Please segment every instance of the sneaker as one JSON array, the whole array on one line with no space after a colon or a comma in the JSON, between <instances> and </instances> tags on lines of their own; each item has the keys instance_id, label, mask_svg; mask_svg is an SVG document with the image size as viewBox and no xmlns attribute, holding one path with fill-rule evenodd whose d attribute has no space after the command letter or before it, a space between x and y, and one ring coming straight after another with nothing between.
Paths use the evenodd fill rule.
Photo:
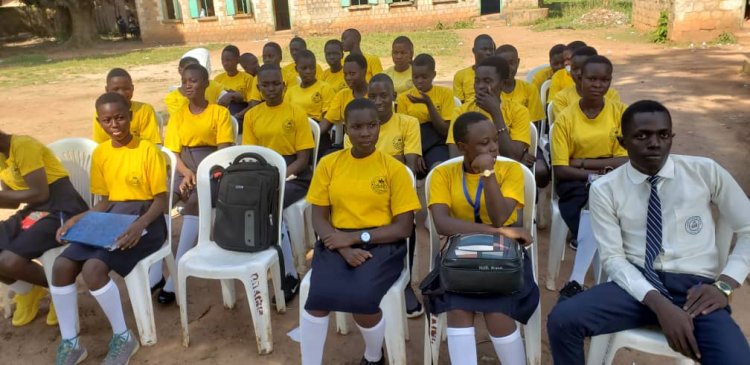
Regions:
<instances>
[{"instance_id":1,"label":"sneaker","mask_svg":"<svg viewBox=\"0 0 750 365\"><path fill-rule=\"evenodd\" d=\"M102 364L103 365L128 365L130 358L139 350L139 344L132 332L129 330L121 334L115 335L114 334L108 346L109 350Z\"/></svg>"},{"instance_id":2,"label":"sneaker","mask_svg":"<svg viewBox=\"0 0 750 365\"><path fill-rule=\"evenodd\" d=\"M86 349L78 343L78 338L73 338L75 339L62 340L57 349L57 353L55 365L75 365L84 361L88 355Z\"/></svg>"},{"instance_id":3,"label":"sneaker","mask_svg":"<svg viewBox=\"0 0 750 365\"><path fill-rule=\"evenodd\" d=\"M411 286L407 286L405 289L405 294L406 312L407 318L416 318L421 316L424 312L424 308L418 300Z\"/></svg>"},{"instance_id":4,"label":"sneaker","mask_svg":"<svg viewBox=\"0 0 750 365\"><path fill-rule=\"evenodd\" d=\"M568 244L569 244L569 247L574 250L577 251L578 244L577 239L571 239Z\"/></svg>"},{"instance_id":5,"label":"sneaker","mask_svg":"<svg viewBox=\"0 0 750 365\"><path fill-rule=\"evenodd\" d=\"M284 297L287 304L294 299L298 293L299 289L300 280L299 279L289 275L286 275L282 283L282 289L284 293Z\"/></svg>"},{"instance_id":6,"label":"sneaker","mask_svg":"<svg viewBox=\"0 0 750 365\"><path fill-rule=\"evenodd\" d=\"M584 291L586 289L580 285L577 281L570 281L559 291L560 295L558 301L561 302L574 296Z\"/></svg>"},{"instance_id":7,"label":"sneaker","mask_svg":"<svg viewBox=\"0 0 750 365\"><path fill-rule=\"evenodd\" d=\"M57 317L53 301L51 299L46 320L46 324L50 326L54 326L58 325L58 317Z\"/></svg>"},{"instance_id":8,"label":"sneaker","mask_svg":"<svg viewBox=\"0 0 750 365\"><path fill-rule=\"evenodd\" d=\"M15 294L14 299L16 306L13 316L12 323L13 326L18 327L26 325L35 319L38 313L41 299L47 295L47 290L39 286L33 286L33 288L28 292L24 294Z\"/></svg>"},{"instance_id":9,"label":"sneaker","mask_svg":"<svg viewBox=\"0 0 750 365\"><path fill-rule=\"evenodd\" d=\"M157 299L158 303L163 304L170 304L176 301L176 297L174 292L170 292L163 289L158 293Z\"/></svg>"},{"instance_id":10,"label":"sneaker","mask_svg":"<svg viewBox=\"0 0 750 365\"><path fill-rule=\"evenodd\" d=\"M360 363L360 365L385 365L385 361L384 354L383 350L381 348L381 359L377 361L374 362L370 361L367 360L363 357Z\"/></svg>"}]
</instances>

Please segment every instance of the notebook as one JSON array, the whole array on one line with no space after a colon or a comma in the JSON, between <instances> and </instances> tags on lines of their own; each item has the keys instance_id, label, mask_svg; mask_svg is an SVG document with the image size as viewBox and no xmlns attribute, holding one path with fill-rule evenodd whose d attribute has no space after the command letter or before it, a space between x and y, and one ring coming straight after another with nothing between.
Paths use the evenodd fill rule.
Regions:
<instances>
[{"instance_id":1,"label":"notebook","mask_svg":"<svg viewBox=\"0 0 750 365\"><path fill-rule=\"evenodd\" d=\"M61 238L64 242L79 244L103 248L109 250L115 249L117 237L123 234L129 227L139 216L113 213L95 212L91 211L86 214L64 234Z\"/></svg>"}]
</instances>

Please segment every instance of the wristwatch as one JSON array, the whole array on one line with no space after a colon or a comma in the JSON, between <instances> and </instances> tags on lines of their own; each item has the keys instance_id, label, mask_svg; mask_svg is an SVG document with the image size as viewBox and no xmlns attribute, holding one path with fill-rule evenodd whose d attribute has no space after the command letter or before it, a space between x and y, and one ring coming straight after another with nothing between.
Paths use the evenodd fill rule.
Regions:
<instances>
[{"instance_id":1,"label":"wristwatch","mask_svg":"<svg viewBox=\"0 0 750 365\"><path fill-rule=\"evenodd\" d=\"M360 235L360 240L364 246L366 246L370 243L371 237L370 233L367 231L363 231Z\"/></svg>"},{"instance_id":2,"label":"wristwatch","mask_svg":"<svg viewBox=\"0 0 750 365\"><path fill-rule=\"evenodd\" d=\"M731 286L727 283L723 281L719 280L716 280L712 285L719 289L719 290L727 296L727 299L731 299L731 297L733 290Z\"/></svg>"},{"instance_id":3,"label":"wristwatch","mask_svg":"<svg viewBox=\"0 0 750 365\"><path fill-rule=\"evenodd\" d=\"M480 174L484 177L489 177L495 173L495 171L490 169L486 169Z\"/></svg>"}]
</instances>

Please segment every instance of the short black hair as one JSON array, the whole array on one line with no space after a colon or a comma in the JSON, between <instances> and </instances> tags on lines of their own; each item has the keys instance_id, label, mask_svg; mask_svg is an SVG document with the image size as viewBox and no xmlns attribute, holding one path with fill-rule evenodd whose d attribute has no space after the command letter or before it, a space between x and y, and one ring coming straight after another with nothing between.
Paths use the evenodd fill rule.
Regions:
<instances>
[{"instance_id":1,"label":"short black hair","mask_svg":"<svg viewBox=\"0 0 750 365\"><path fill-rule=\"evenodd\" d=\"M273 48L275 50L281 55L282 53L282 49L280 45L278 43L274 42L267 42L263 47L264 50L267 47Z\"/></svg>"},{"instance_id":2,"label":"short black hair","mask_svg":"<svg viewBox=\"0 0 750 365\"><path fill-rule=\"evenodd\" d=\"M453 128L453 136L456 143L463 142L461 143L466 143L466 137L470 126L485 120L489 120L488 117L478 112L466 112L457 117L454 123Z\"/></svg>"},{"instance_id":3,"label":"short black hair","mask_svg":"<svg viewBox=\"0 0 750 365\"><path fill-rule=\"evenodd\" d=\"M178 64L180 68L185 68L187 65L192 64L198 64L200 63L196 58L189 56L181 58Z\"/></svg>"},{"instance_id":4,"label":"short black hair","mask_svg":"<svg viewBox=\"0 0 750 365\"><path fill-rule=\"evenodd\" d=\"M344 60L344 63L347 63L352 62L358 64L361 68L366 70L368 66L366 58L363 55L354 53L349 53Z\"/></svg>"},{"instance_id":5,"label":"short black hair","mask_svg":"<svg viewBox=\"0 0 750 365\"><path fill-rule=\"evenodd\" d=\"M653 100L640 100L630 105L623 113L621 119L621 124L622 134L624 135L626 130L630 130L633 124L635 115L641 113L665 113L671 127L672 121L671 115L667 108L662 104Z\"/></svg>"},{"instance_id":6,"label":"short black hair","mask_svg":"<svg viewBox=\"0 0 750 365\"><path fill-rule=\"evenodd\" d=\"M581 72L584 73L588 65L593 64L604 64L609 66L611 73L613 70L613 65L610 60L606 57L604 56L596 55L588 58L584 63L581 68Z\"/></svg>"},{"instance_id":7,"label":"short black hair","mask_svg":"<svg viewBox=\"0 0 750 365\"><path fill-rule=\"evenodd\" d=\"M371 78L369 82L369 85L373 85L373 84L378 82L382 82L389 86L390 90L394 92L395 89L393 81L390 76L384 73L378 73Z\"/></svg>"},{"instance_id":8,"label":"short black hair","mask_svg":"<svg viewBox=\"0 0 750 365\"><path fill-rule=\"evenodd\" d=\"M518 50L512 45L508 44L504 44L496 48L495 54L498 55L502 53L511 53L515 55L515 58L519 56Z\"/></svg>"},{"instance_id":9,"label":"short black hair","mask_svg":"<svg viewBox=\"0 0 750 365\"><path fill-rule=\"evenodd\" d=\"M572 57L584 56L588 56L589 57L598 55L598 53L596 49L587 45L576 50L572 53Z\"/></svg>"},{"instance_id":10,"label":"short black hair","mask_svg":"<svg viewBox=\"0 0 750 365\"><path fill-rule=\"evenodd\" d=\"M364 98L356 99L351 101L347 104L345 108L344 113L345 121L348 117L353 111L360 110L371 110L377 117L377 109L374 103L368 99Z\"/></svg>"},{"instance_id":11,"label":"short black hair","mask_svg":"<svg viewBox=\"0 0 750 365\"><path fill-rule=\"evenodd\" d=\"M436 67L436 63L434 58L431 55L422 53L416 56L412 62L412 65L415 66L421 67L422 66L427 66L431 69L429 70L435 71Z\"/></svg>"},{"instance_id":12,"label":"short black hair","mask_svg":"<svg viewBox=\"0 0 750 365\"><path fill-rule=\"evenodd\" d=\"M127 71L122 68L112 68L108 73L106 77L106 81L108 81L113 78L118 77L123 77L129 79L132 83L132 79L130 75Z\"/></svg>"},{"instance_id":13,"label":"short black hair","mask_svg":"<svg viewBox=\"0 0 750 365\"><path fill-rule=\"evenodd\" d=\"M563 53L565 48L565 45L561 44L556 44L550 49L549 54L549 58L551 58L555 56Z\"/></svg>"},{"instance_id":14,"label":"short black hair","mask_svg":"<svg viewBox=\"0 0 750 365\"><path fill-rule=\"evenodd\" d=\"M240 57L240 53L239 48L233 45L227 45L222 51L222 53L227 52L228 52L235 56L239 58Z\"/></svg>"},{"instance_id":15,"label":"short black hair","mask_svg":"<svg viewBox=\"0 0 750 365\"><path fill-rule=\"evenodd\" d=\"M294 36L290 41L289 44L291 47L291 44L296 43L301 43L305 48L305 49L307 48L307 44L305 40L302 38L298 36Z\"/></svg>"},{"instance_id":16,"label":"short black hair","mask_svg":"<svg viewBox=\"0 0 750 365\"><path fill-rule=\"evenodd\" d=\"M474 38L474 40L473 45L476 46L476 44L482 40L488 40L493 44L493 48L495 43L493 39L490 35L486 34L481 34Z\"/></svg>"},{"instance_id":17,"label":"short black hair","mask_svg":"<svg viewBox=\"0 0 750 365\"><path fill-rule=\"evenodd\" d=\"M253 59L257 61L257 56L252 53L246 52L247 53L243 53L240 57L240 59L246 59L244 58Z\"/></svg>"},{"instance_id":18,"label":"short black hair","mask_svg":"<svg viewBox=\"0 0 750 365\"><path fill-rule=\"evenodd\" d=\"M392 44L392 45L401 44L407 45L409 47L413 50L414 47L412 41L406 36L399 36L395 38Z\"/></svg>"},{"instance_id":19,"label":"short black hair","mask_svg":"<svg viewBox=\"0 0 750 365\"><path fill-rule=\"evenodd\" d=\"M305 59L311 59L314 63L316 62L316 58L315 54L311 51L307 49L300 51L297 56L297 61L298 61L304 58Z\"/></svg>"},{"instance_id":20,"label":"short black hair","mask_svg":"<svg viewBox=\"0 0 750 365\"><path fill-rule=\"evenodd\" d=\"M343 33L342 31L342 35L348 33L350 33L354 35L356 40L359 41L361 41L361 34L357 29L353 28L348 28L350 29L346 29Z\"/></svg>"},{"instance_id":21,"label":"short black hair","mask_svg":"<svg viewBox=\"0 0 750 365\"><path fill-rule=\"evenodd\" d=\"M191 64L185 67L183 72L194 71L198 72L202 80L203 79L207 84L209 80L209 75L207 69L201 65L197 63L195 64Z\"/></svg>"},{"instance_id":22,"label":"short black hair","mask_svg":"<svg viewBox=\"0 0 750 365\"><path fill-rule=\"evenodd\" d=\"M281 68L277 65L269 64L265 64L261 66L260 66L257 73L257 77L260 77L261 74L267 72L271 72L275 71L280 73L278 74L281 74Z\"/></svg>"},{"instance_id":23,"label":"short black hair","mask_svg":"<svg viewBox=\"0 0 750 365\"><path fill-rule=\"evenodd\" d=\"M336 46L337 47L343 51L343 46L341 41L337 39L331 39L325 42L324 49L330 45Z\"/></svg>"},{"instance_id":24,"label":"short black hair","mask_svg":"<svg viewBox=\"0 0 750 365\"><path fill-rule=\"evenodd\" d=\"M587 45L585 42L578 40L568 43L565 47L565 48L570 50L573 51L578 50L576 49L581 48L587 46Z\"/></svg>"},{"instance_id":25,"label":"short black hair","mask_svg":"<svg viewBox=\"0 0 750 365\"><path fill-rule=\"evenodd\" d=\"M491 67L495 68L496 72L499 76L500 80L504 80L508 78L510 73L509 68L508 62L504 59L500 57L496 56L492 56L484 59L476 66L477 68L484 66Z\"/></svg>"},{"instance_id":26,"label":"short black hair","mask_svg":"<svg viewBox=\"0 0 750 365\"><path fill-rule=\"evenodd\" d=\"M129 103L125 97L118 93L114 92L108 92L101 95L96 99L95 104L95 109L97 109L101 106L105 104L114 103L119 103L126 110L130 109Z\"/></svg>"}]
</instances>

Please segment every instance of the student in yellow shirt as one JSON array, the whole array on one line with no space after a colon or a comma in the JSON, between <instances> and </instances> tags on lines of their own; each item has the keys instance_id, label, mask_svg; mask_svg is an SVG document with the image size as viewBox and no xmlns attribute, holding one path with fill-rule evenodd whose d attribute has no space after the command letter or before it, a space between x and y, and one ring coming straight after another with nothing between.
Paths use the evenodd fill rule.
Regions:
<instances>
[{"instance_id":1,"label":"student in yellow shirt","mask_svg":"<svg viewBox=\"0 0 750 365\"><path fill-rule=\"evenodd\" d=\"M88 209L87 205L75 190L64 167L50 149L32 137L23 135L13 135L0 131L0 207L4 209L18 209L14 214L0 222L0 282L8 285L15 294L16 309L13 314L12 325L17 327L26 325L35 319L38 313L40 300L48 294L45 288L48 284L44 271L40 265L33 261L50 249L58 247L55 235L60 225L60 217L70 217ZM57 317L51 305L47 318L48 325L57 325Z\"/></svg>"},{"instance_id":2,"label":"student in yellow shirt","mask_svg":"<svg viewBox=\"0 0 750 365\"><path fill-rule=\"evenodd\" d=\"M140 102L132 100L134 90L134 86L131 77L127 71L121 68L113 68L107 75L106 79L105 92L115 92L123 96L127 100L130 105L130 111L132 115L131 128L131 133L138 138L148 140L156 144L161 144L161 139L154 109L150 104ZM94 113L92 128L93 130L93 140L98 143L102 143L110 138L98 123L96 113Z\"/></svg>"},{"instance_id":3,"label":"student in yellow shirt","mask_svg":"<svg viewBox=\"0 0 750 365\"><path fill-rule=\"evenodd\" d=\"M264 65L259 69L258 78L258 86L265 101L249 111L244 117L245 131L242 137L242 143L248 145L258 145L272 149L283 156L287 164L283 209L303 198L308 190L312 176L311 164L313 148L315 144L306 112L301 108L284 100L284 85L280 68L274 65ZM282 260L284 260L285 276L282 285L286 301L291 301L296 296L299 286L299 277L294 265L291 246L289 240L283 240L280 245L282 250ZM314 68L309 67L311 75L305 75L314 78ZM303 60L297 66L304 66ZM313 66L309 62L306 66Z\"/></svg>"},{"instance_id":4,"label":"student in yellow shirt","mask_svg":"<svg viewBox=\"0 0 750 365\"><path fill-rule=\"evenodd\" d=\"M508 43L497 48L495 55L505 60L509 66L509 73L508 77L502 81L502 86L501 99L504 101L511 100L525 106L529 111L530 117L532 122L540 121L545 118L545 111L541 103L540 94L534 86L521 79L516 79L516 77L520 61L517 49Z\"/></svg>"},{"instance_id":5,"label":"student in yellow shirt","mask_svg":"<svg viewBox=\"0 0 750 365\"><path fill-rule=\"evenodd\" d=\"M282 60L282 50L280 45L275 42L269 42L264 45L262 53L263 63L264 64L274 65L279 67ZM264 100L257 86L257 77L256 77L252 86L248 109L251 108L260 103ZM288 69L283 71L282 70L283 80L286 86L298 83L296 79L297 75L295 69Z\"/></svg>"},{"instance_id":6,"label":"student in yellow shirt","mask_svg":"<svg viewBox=\"0 0 750 365\"><path fill-rule=\"evenodd\" d=\"M563 50L564 52L565 45L561 44L557 44L551 48L549 52L549 66L539 71L535 74L531 83L535 86L536 90L541 91L542 84L553 76L553 74L564 67Z\"/></svg>"},{"instance_id":7,"label":"student in yellow shirt","mask_svg":"<svg viewBox=\"0 0 750 365\"><path fill-rule=\"evenodd\" d=\"M449 123L454 113L455 104L453 94L450 88L432 85L436 74L436 67L434 58L427 54L420 54L414 60L412 67L412 75L414 86L398 97L398 111L416 118L420 124L420 131L422 150L422 158L416 171L418 178L424 178L431 168L449 158L448 149L444 139L447 134Z\"/></svg>"},{"instance_id":8,"label":"student in yellow shirt","mask_svg":"<svg viewBox=\"0 0 750 365\"><path fill-rule=\"evenodd\" d=\"M239 62L245 72L254 77L256 77L258 71L259 65L258 58L253 54L248 52L244 53L240 56Z\"/></svg>"},{"instance_id":9,"label":"student in yellow shirt","mask_svg":"<svg viewBox=\"0 0 750 365\"><path fill-rule=\"evenodd\" d=\"M344 111L348 103L355 99L366 98L368 91L368 81L366 81L367 60L360 54L353 53L348 55L344 60L343 71L348 88L342 90L337 93L332 100L324 119L334 124L341 124L344 120ZM321 132L327 131L331 126L325 126L326 128L321 124Z\"/></svg>"},{"instance_id":10,"label":"student in yellow shirt","mask_svg":"<svg viewBox=\"0 0 750 365\"><path fill-rule=\"evenodd\" d=\"M296 77L290 77L288 81L287 88L298 84L299 80L299 74L296 67L296 62L298 62L298 55L307 50L307 44L303 38L296 36L289 42L289 51L292 58L293 62L283 67L282 68L282 74L287 75L293 75ZM321 80L323 73L322 67L316 63L314 66L315 68L315 77Z\"/></svg>"},{"instance_id":11,"label":"student in yellow shirt","mask_svg":"<svg viewBox=\"0 0 750 365\"><path fill-rule=\"evenodd\" d=\"M335 39L332 39L327 41L324 47L324 50L326 62L330 67L323 72L322 80L327 83L337 92L348 87L344 78L343 67L343 48L341 42Z\"/></svg>"},{"instance_id":12,"label":"student in yellow shirt","mask_svg":"<svg viewBox=\"0 0 750 365\"><path fill-rule=\"evenodd\" d=\"M184 86L180 85L178 88L168 93L165 97L164 101L170 117L178 112L180 109L189 104L189 99L184 92ZM224 86L215 81L211 80L206 88L205 95L205 99L212 104L219 103L225 105L229 102L226 99L222 100L220 99L226 94L224 91ZM200 64L198 60L192 57L185 57L180 60L178 68L178 71L181 77L186 67L192 64Z\"/></svg>"},{"instance_id":13,"label":"student in yellow shirt","mask_svg":"<svg viewBox=\"0 0 750 365\"><path fill-rule=\"evenodd\" d=\"M222 65L225 71L214 78L215 81L221 83L227 92L228 103L227 106L231 114L236 116L246 108L253 82L254 77L238 69L240 53L239 49L233 45L228 45L223 50L221 56Z\"/></svg>"},{"instance_id":14,"label":"student in yellow shirt","mask_svg":"<svg viewBox=\"0 0 750 365\"><path fill-rule=\"evenodd\" d=\"M474 39L472 51L474 55L474 65L468 67L460 70L454 75L453 82L453 94L463 103L474 98L474 89L475 69L480 62L486 58L494 55L495 48L495 44L491 36L485 34L481 34Z\"/></svg>"},{"instance_id":15,"label":"student in yellow shirt","mask_svg":"<svg viewBox=\"0 0 750 365\"><path fill-rule=\"evenodd\" d=\"M558 115L570 105L577 104L581 97L580 87L581 83L581 68L587 59L598 54L595 48L587 46L579 49L574 52L571 61L571 74L576 84L558 92L551 101L553 105L553 115ZM614 101L621 102L619 94L614 88L610 87L605 94L605 98Z\"/></svg>"},{"instance_id":16,"label":"student in yellow shirt","mask_svg":"<svg viewBox=\"0 0 750 365\"><path fill-rule=\"evenodd\" d=\"M573 41L566 46L563 52L563 54L565 69L562 69L554 73L552 77L548 94L548 100L551 100L556 94L558 92L574 84L574 81L570 73L571 67L572 54L578 49L587 46L583 41Z\"/></svg>"},{"instance_id":17,"label":"student in yellow shirt","mask_svg":"<svg viewBox=\"0 0 750 365\"><path fill-rule=\"evenodd\" d=\"M399 36L392 42L392 58L394 65L382 72L386 74L393 80L396 93L400 95L402 93L406 91L413 86L412 81L412 74L411 63L414 56L413 45L410 39L405 36Z\"/></svg>"},{"instance_id":18,"label":"student in yellow shirt","mask_svg":"<svg viewBox=\"0 0 750 365\"><path fill-rule=\"evenodd\" d=\"M164 146L177 155L177 176L172 183L176 186L174 190L184 205L182 212L183 221L175 259L179 262L183 254L196 245L198 234L198 203L195 174L198 166L203 159L214 151L230 146L234 144L234 133L229 112L226 108L208 102L204 96L208 81L208 71L198 64L191 64L185 68L182 78L183 89L190 102L171 117L167 128ZM175 301L173 276L171 274L158 296L159 303L167 304Z\"/></svg>"},{"instance_id":19,"label":"student in yellow shirt","mask_svg":"<svg viewBox=\"0 0 750 365\"><path fill-rule=\"evenodd\" d=\"M497 127L500 143L500 155L519 161L530 166L534 161L533 157L527 152L530 142L531 131L530 127L531 123L528 110L524 106L512 101L501 101L500 94L502 87L502 80L508 77L509 73L507 62L501 58L494 56L485 59L477 65L474 85L475 91L475 98L463 104L454 113L453 122L461 114L471 111L480 112L493 121ZM457 156L459 152L453 138L453 125L448 132L447 142L451 157Z\"/></svg>"},{"instance_id":20,"label":"student in yellow shirt","mask_svg":"<svg viewBox=\"0 0 750 365\"><path fill-rule=\"evenodd\" d=\"M356 29L351 28L346 30L342 34L341 39L343 50L351 55L352 54L358 54L364 56L367 62L367 69L365 78L367 82L376 74L383 72L381 61L377 55L366 54L362 51L360 46L361 42L361 33Z\"/></svg>"},{"instance_id":21,"label":"student in yellow shirt","mask_svg":"<svg viewBox=\"0 0 750 365\"><path fill-rule=\"evenodd\" d=\"M405 242L413 227L414 213L421 208L407 168L391 156L376 148L380 126L375 105L370 100L358 99L348 104L345 110L346 124L352 147L325 156L318 165L307 198L312 205L313 227L320 237L314 249L309 295L300 319L301 361L302 365L318 365L324 362L324 350L328 326L328 316L331 311L352 313L365 342L364 356L360 364L385 364L382 350L386 323L379 306L381 300L404 268L404 258L407 250ZM334 362L330 359L324 363Z\"/></svg>"},{"instance_id":22,"label":"student in yellow shirt","mask_svg":"<svg viewBox=\"0 0 750 365\"><path fill-rule=\"evenodd\" d=\"M484 115L473 111L459 116L452 127L456 142L464 161L437 167L433 172L430 188L429 209L438 233L442 236L477 233L499 234L518 240L522 243L531 243L531 236L522 228L510 228L517 220L517 210L524 207L524 177L520 166L513 162L496 162L500 142L495 125ZM453 364L477 364L476 342L474 325L475 313L482 313L492 344L499 359L504 365L526 365L524 344L515 321L526 323L539 305L539 290L534 280L532 263L527 253L524 257L524 284L520 291L511 295L470 295L447 292L441 295L430 296L430 309L433 314L447 313L447 334L450 359Z\"/></svg>"},{"instance_id":23,"label":"student in yellow shirt","mask_svg":"<svg viewBox=\"0 0 750 365\"><path fill-rule=\"evenodd\" d=\"M556 119L552 132L551 155L554 175L555 173L561 215L576 241L570 243L577 251L571 279L560 292L560 301L582 292L583 279L596 251L596 242L586 234L591 228L581 223L581 212L588 202L588 186L593 177L605 174L628 161L627 152L619 143L617 137L621 135L621 118L626 106L621 103L604 97L611 83L613 67L611 63L606 57L592 56L583 64L581 78L581 98L579 102L566 108Z\"/></svg>"},{"instance_id":24,"label":"student in yellow shirt","mask_svg":"<svg viewBox=\"0 0 750 365\"><path fill-rule=\"evenodd\" d=\"M73 243L55 260L50 290L59 318L59 325L62 339L57 351L56 364L75 364L84 360L88 354L80 342L76 327L78 311L76 279L80 274L109 321L113 332L107 355L104 360L104 364L127 364L139 347L138 339L128 328L125 320L118 287L109 276L111 270L124 278L144 258L161 248L167 236L167 229L164 213L168 208L166 164L158 147L149 141L139 139L130 133L130 115L128 101L117 93L107 93L97 98L96 105L99 121L112 140L99 144L92 156L90 176L91 192L103 198L92 207L91 211L138 215L138 217L117 240L115 250ZM65 222L56 235L58 239L84 216L86 212L64 218Z\"/></svg>"}]
</instances>

